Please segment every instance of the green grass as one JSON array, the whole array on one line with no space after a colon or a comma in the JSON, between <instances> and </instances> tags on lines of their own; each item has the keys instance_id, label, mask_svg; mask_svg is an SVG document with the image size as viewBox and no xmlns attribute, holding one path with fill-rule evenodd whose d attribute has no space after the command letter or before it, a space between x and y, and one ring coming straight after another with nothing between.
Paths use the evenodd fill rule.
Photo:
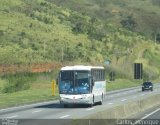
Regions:
<instances>
[{"instance_id":1,"label":"green grass","mask_svg":"<svg viewBox=\"0 0 160 125\"><path fill-rule=\"evenodd\" d=\"M0 108L4 108L8 107L21 105L33 103L40 102L44 101L57 99L58 95L58 92L56 88L56 95L54 96L52 96L52 93L51 84L46 84L44 87L44 84L40 84L35 86L34 86L30 89L29 90L25 90L17 92L11 93L6 94L0 93Z\"/></svg>"},{"instance_id":2,"label":"green grass","mask_svg":"<svg viewBox=\"0 0 160 125\"><path fill-rule=\"evenodd\" d=\"M107 83L107 87L106 85L107 91L109 91L116 90L126 88L134 87L142 84L143 81L141 80L135 80L131 81L126 79L116 79L115 81L111 81Z\"/></svg>"},{"instance_id":3,"label":"green grass","mask_svg":"<svg viewBox=\"0 0 160 125\"><path fill-rule=\"evenodd\" d=\"M39 102L56 99L58 96L58 87L56 87L56 92L55 96L52 96L52 80L56 77L57 71L53 71L55 72L45 73L26 73L5 75L0 78L0 108L10 107L13 106L27 104ZM29 88L25 89L22 88L18 90L14 85L16 80L22 80L26 82L24 83L29 85ZM5 86L8 85L9 89L14 89L17 91L5 91L3 90L7 87ZM21 82L17 84L24 84ZM11 82L12 81L14 82ZM12 87L14 88L11 88Z\"/></svg>"},{"instance_id":4,"label":"green grass","mask_svg":"<svg viewBox=\"0 0 160 125\"><path fill-rule=\"evenodd\" d=\"M3 81L0 77L0 95L2 92L2 90L4 86L7 82L4 80Z\"/></svg>"}]
</instances>

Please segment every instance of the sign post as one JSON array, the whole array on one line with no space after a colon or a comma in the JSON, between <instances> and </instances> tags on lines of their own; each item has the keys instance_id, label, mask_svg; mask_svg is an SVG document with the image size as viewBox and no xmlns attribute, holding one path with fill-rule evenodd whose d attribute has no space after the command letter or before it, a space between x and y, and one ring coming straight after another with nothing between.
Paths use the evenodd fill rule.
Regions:
<instances>
[{"instance_id":1,"label":"sign post","mask_svg":"<svg viewBox=\"0 0 160 125\"><path fill-rule=\"evenodd\" d=\"M56 82L55 80L52 80L52 96L56 95L55 94Z\"/></svg>"},{"instance_id":2,"label":"sign post","mask_svg":"<svg viewBox=\"0 0 160 125\"><path fill-rule=\"evenodd\" d=\"M144 79L142 78L143 72L143 64L141 63L134 63L134 79Z\"/></svg>"}]
</instances>

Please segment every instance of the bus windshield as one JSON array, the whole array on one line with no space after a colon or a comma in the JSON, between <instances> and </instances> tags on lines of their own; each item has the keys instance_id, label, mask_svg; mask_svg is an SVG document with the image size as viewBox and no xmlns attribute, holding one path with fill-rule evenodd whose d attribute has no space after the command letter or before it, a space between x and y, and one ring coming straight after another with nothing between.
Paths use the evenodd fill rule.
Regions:
<instances>
[{"instance_id":1,"label":"bus windshield","mask_svg":"<svg viewBox=\"0 0 160 125\"><path fill-rule=\"evenodd\" d=\"M89 71L61 71L60 73L60 77L59 88L60 94L88 94L90 91L90 81L89 77L90 79L89 75L90 77Z\"/></svg>"}]
</instances>

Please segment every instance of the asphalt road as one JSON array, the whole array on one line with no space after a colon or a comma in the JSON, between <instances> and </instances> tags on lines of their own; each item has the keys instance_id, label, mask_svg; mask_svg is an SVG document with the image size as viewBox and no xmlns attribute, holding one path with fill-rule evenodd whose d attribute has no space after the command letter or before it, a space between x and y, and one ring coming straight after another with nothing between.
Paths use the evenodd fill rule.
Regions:
<instances>
[{"instance_id":1,"label":"asphalt road","mask_svg":"<svg viewBox=\"0 0 160 125\"><path fill-rule=\"evenodd\" d=\"M61 120L64 119L83 119L87 116L97 112L102 111L105 109L113 107L120 104L123 104L129 101L133 101L148 97L156 94L160 93L160 84L155 84L154 86L154 90L153 92L149 91L142 92L140 87L132 89L117 91L107 93L106 97L103 103L103 105L96 105L91 108L84 105L72 105L68 108L63 108L63 105L59 104L59 102L58 100L47 102L36 104L23 106L19 107L15 107L6 109L1 109L0 112L0 119L4 120L7 119L22 119L27 121L27 124L29 124L28 122L29 118L31 122L31 120L39 120L40 123L45 122L45 123L45 125L47 125L46 123L50 123L45 121L50 119L52 123L65 122L66 124L66 120ZM160 116L159 110L156 115L153 117ZM56 119L61 119L57 121ZM1 123L3 123L3 121L0 122ZM54 122L53 120L54 118Z\"/></svg>"},{"instance_id":2,"label":"asphalt road","mask_svg":"<svg viewBox=\"0 0 160 125\"><path fill-rule=\"evenodd\" d=\"M157 107L153 107L147 110L134 115L127 119L135 119L132 121L134 121L132 125L160 125L160 106L155 106Z\"/></svg>"},{"instance_id":3,"label":"asphalt road","mask_svg":"<svg viewBox=\"0 0 160 125\"><path fill-rule=\"evenodd\" d=\"M155 106L157 107L154 107L143 112L137 114L133 116L132 117L132 118L137 119L160 119L160 106Z\"/></svg>"}]
</instances>

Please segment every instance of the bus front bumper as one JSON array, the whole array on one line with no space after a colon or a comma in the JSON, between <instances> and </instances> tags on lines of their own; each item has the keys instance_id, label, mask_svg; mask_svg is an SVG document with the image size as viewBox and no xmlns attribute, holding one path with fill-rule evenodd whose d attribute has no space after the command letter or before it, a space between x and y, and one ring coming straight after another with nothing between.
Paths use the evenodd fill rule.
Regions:
<instances>
[{"instance_id":1,"label":"bus front bumper","mask_svg":"<svg viewBox=\"0 0 160 125\"><path fill-rule=\"evenodd\" d=\"M92 102L92 97L94 97L89 95L91 94L85 94L81 95L66 95L68 96L64 95L60 95L60 103L63 104L92 104L93 100Z\"/></svg>"}]
</instances>

